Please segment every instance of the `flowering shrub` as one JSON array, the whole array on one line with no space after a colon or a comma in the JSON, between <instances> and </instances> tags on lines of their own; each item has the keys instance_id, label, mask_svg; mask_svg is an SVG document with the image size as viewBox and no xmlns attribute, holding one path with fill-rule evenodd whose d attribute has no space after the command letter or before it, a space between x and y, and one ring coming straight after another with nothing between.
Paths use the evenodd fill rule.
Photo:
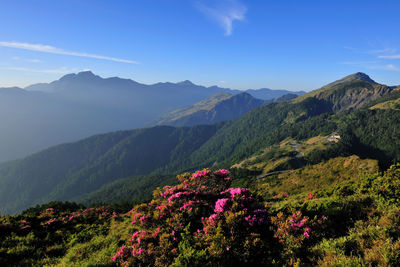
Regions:
<instances>
[{"instance_id":1,"label":"flowering shrub","mask_svg":"<svg viewBox=\"0 0 400 267\"><path fill-rule=\"evenodd\" d=\"M400 163L395 164L397 165L393 165L381 176L377 177L373 182L371 190L371 193L377 196L378 200L384 205L389 204L394 204L398 205L400 202Z\"/></svg>"},{"instance_id":2,"label":"flowering shrub","mask_svg":"<svg viewBox=\"0 0 400 267\"><path fill-rule=\"evenodd\" d=\"M214 172L206 169L197 172L183 174L178 176L180 184L176 186L167 186L154 192L154 198L150 203L138 205L128 213L131 217L131 223L137 226L138 231L134 232L123 248L112 257L113 261L122 265L142 265L163 266L174 263L178 265L193 264L197 262L213 262L213 264L258 263L270 264L277 246L270 244L276 242L270 229L269 215L266 209L251 195L249 190L245 188L229 188L231 181L228 170L218 170ZM130 253L125 253L126 248L129 248Z\"/></svg>"},{"instance_id":3,"label":"flowering shrub","mask_svg":"<svg viewBox=\"0 0 400 267\"><path fill-rule=\"evenodd\" d=\"M13 216L0 216L0 266L39 266L56 265L55 261L66 253L69 247L85 242L89 242L94 237L98 238L107 234L111 221L119 215L105 207L101 207L85 209L82 205L71 203L54 202L41 206L39 206L26 210L22 214Z\"/></svg>"},{"instance_id":4,"label":"flowering shrub","mask_svg":"<svg viewBox=\"0 0 400 267\"><path fill-rule=\"evenodd\" d=\"M310 242L314 238L315 238L318 232L323 226L324 221L327 219L325 216L321 216L321 218L315 218L311 220L309 217L302 215L301 211L297 211L292 214L286 217L281 211L275 217L271 218L272 223L277 227L274 237L278 239L280 243L284 246L287 256L292 257L304 246L304 243Z\"/></svg>"},{"instance_id":5,"label":"flowering shrub","mask_svg":"<svg viewBox=\"0 0 400 267\"><path fill-rule=\"evenodd\" d=\"M110 207L86 208L82 205L73 203L51 203L29 209L21 214L10 216L0 215L0 266L95 266L102 264L109 266L119 265L128 266L298 266L400 266L400 209L398 204L400 197L400 165L394 165L385 173L347 180L323 190L317 188L289 191L291 195L281 193L262 204L248 189L231 187L228 170L215 171L205 170L180 175L181 184L156 190L152 201L135 207L128 213L120 215L112 211ZM349 194L342 194L343 188L348 189ZM115 206L118 211L122 208Z\"/></svg>"},{"instance_id":6,"label":"flowering shrub","mask_svg":"<svg viewBox=\"0 0 400 267\"><path fill-rule=\"evenodd\" d=\"M41 225L44 227L60 227L61 225L83 223L83 222L87 223L96 220L100 220L107 219L112 217L114 218L118 217L117 212L112 212L108 210L103 206L96 208L89 208L77 211L69 212L58 211L53 208L48 208L43 212L39 214L38 218L42 219Z\"/></svg>"},{"instance_id":7,"label":"flowering shrub","mask_svg":"<svg viewBox=\"0 0 400 267\"><path fill-rule=\"evenodd\" d=\"M281 193L280 193L274 196L273 195L273 199L277 200L281 200L285 198L288 198L289 196L289 194L285 192Z\"/></svg>"},{"instance_id":8,"label":"flowering shrub","mask_svg":"<svg viewBox=\"0 0 400 267\"><path fill-rule=\"evenodd\" d=\"M310 192L309 192L305 198L304 200L306 201L318 198Z\"/></svg>"}]
</instances>

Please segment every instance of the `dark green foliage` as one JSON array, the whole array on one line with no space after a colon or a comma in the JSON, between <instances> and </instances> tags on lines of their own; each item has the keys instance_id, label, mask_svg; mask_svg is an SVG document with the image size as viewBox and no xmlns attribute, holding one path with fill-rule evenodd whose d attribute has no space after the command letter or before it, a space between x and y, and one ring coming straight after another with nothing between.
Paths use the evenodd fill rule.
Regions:
<instances>
[{"instance_id":1,"label":"dark green foliage","mask_svg":"<svg viewBox=\"0 0 400 267\"><path fill-rule=\"evenodd\" d=\"M387 170L385 174L379 177L373 181L372 185L372 189L373 193L377 194L377 196L383 205L398 205L400 202L400 163L392 166Z\"/></svg>"},{"instance_id":2,"label":"dark green foliage","mask_svg":"<svg viewBox=\"0 0 400 267\"><path fill-rule=\"evenodd\" d=\"M297 133L296 128L292 128L291 122L300 122L309 118L323 113L330 112L329 104L323 100L318 100L314 98L308 98L299 103L286 103L272 104L252 110L239 119L227 124L222 128L198 150L191 155L192 165L198 167L209 166L215 164L226 167L247 157L253 154L262 148L282 140L287 137L303 137L302 134L306 137L312 137L313 131ZM293 132L286 132L287 127ZM320 129L314 131L321 131L322 125L320 125Z\"/></svg>"},{"instance_id":3,"label":"dark green foliage","mask_svg":"<svg viewBox=\"0 0 400 267\"><path fill-rule=\"evenodd\" d=\"M221 125L217 125L176 128L166 126L107 134L95 136L76 143L58 146L33 155L25 159L0 165L0 213L6 213L15 212L32 205L55 200L69 200L83 196L98 189L102 186L121 178L158 172L168 173L168 169L175 169L184 168L188 156L212 136Z\"/></svg>"},{"instance_id":4,"label":"dark green foliage","mask_svg":"<svg viewBox=\"0 0 400 267\"><path fill-rule=\"evenodd\" d=\"M178 181L175 175L170 175L151 174L147 175L137 176L134 177L119 179L102 187L98 190L82 198L76 200L86 204L101 203L113 204L127 202L132 204L133 203L140 203L144 201L148 201L151 199L154 188L158 187L162 187L166 185L175 185Z\"/></svg>"},{"instance_id":5,"label":"dark green foliage","mask_svg":"<svg viewBox=\"0 0 400 267\"><path fill-rule=\"evenodd\" d=\"M31 205L52 200L46 197L53 188L72 173L90 164L100 157L115 145L129 136L130 132L117 132L111 135L109 134L95 136L76 143L60 145L46 150L28 157L24 159L4 164L0 166L0 201L2 205L0 208L0 213L19 210L28 207L25 203Z\"/></svg>"},{"instance_id":6,"label":"dark green foliage","mask_svg":"<svg viewBox=\"0 0 400 267\"><path fill-rule=\"evenodd\" d=\"M45 210L50 208L61 211L73 213L72 212L82 209L86 208L85 207L84 205L73 202L72 202L53 201L48 203L29 208L21 212L21 215L30 216L37 216Z\"/></svg>"},{"instance_id":7,"label":"dark green foliage","mask_svg":"<svg viewBox=\"0 0 400 267\"><path fill-rule=\"evenodd\" d=\"M229 176L233 179L232 184L233 187L242 187L249 188L254 181L257 175L261 174L261 171L255 171L249 170L245 168L232 168L230 169L231 173L231 176Z\"/></svg>"},{"instance_id":8,"label":"dark green foliage","mask_svg":"<svg viewBox=\"0 0 400 267\"><path fill-rule=\"evenodd\" d=\"M350 151L364 158L369 158L378 159L383 170L395 162L400 162L400 112L396 110L359 110L339 117L340 121L340 127L339 132L343 133L342 149Z\"/></svg>"},{"instance_id":9,"label":"dark green foliage","mask_svg":"<svg viewBox=\"0 0 400 267\"><path fill-rule=\"evenodd\" d=\"M95 237L107 235L112 218L118 218L117 214L103 207L86 209L81 205L73 203L52 202L47 204L26 210L19 215L13 216L0 216L0 266L42 266L48 264L54 264L58 258L64 255L68 249L76 244L88 242Z\"/></svg>"}]
</instances>

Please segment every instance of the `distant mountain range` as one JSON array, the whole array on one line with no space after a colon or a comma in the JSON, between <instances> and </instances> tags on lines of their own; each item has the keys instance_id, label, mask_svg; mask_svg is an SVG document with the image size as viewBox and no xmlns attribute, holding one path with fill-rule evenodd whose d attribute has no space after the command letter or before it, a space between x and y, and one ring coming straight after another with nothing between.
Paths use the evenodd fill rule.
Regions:
<instances>
[{"instance_id":1,"label":"distant mountain range","mask_svg":"<svg viewBox=\"0 0 400 267\"><path fill-rule=\"evenodd\" d=\"M268 104L286 101L299 97L295 94L286 94L277 98L267 100L263 100L255 98L253 96L245 92L234 95L224 92L222 93L218 93L204 100L188 106L174 110L164 115L156 121L156 125L168 125L180 127L181 126L190 126L202 124L211 124L223 121L232 120L240 117L249 111L257 107Z\"/></svg>"},{"instance_id":2,"label":"distant mountain range","mask_svg":"<svg viewBox=\"0 0 400 267\"><path fill-rule=\"evenodd\" d=\"M138 195L132 195L129 200L146 198L138 192L150 192L154 187L173 182L170 174L206 167L229 167L287 138L301 140L338 131L342 137L337 150L320 153L345 154L358 154L363 157L377 158L382 165L400 158L400 138L397 132L400 116L400 110L389 108L395 104L385 105L383 109L377 104L400 99L400 91L366 80L357 73L338 82L288 101L259 106L246 113L238 119L214 124L178 128L169 126L162 126L97 135L74 143L56 146L30 156L21 160L0 164L0 194L1 212L16 212L34 204L47 202L53 200L73 200L86 202L101 201L101 196L114 190L127 186L127 192L137 192ZM187 114L179 118L189 118L198 111L191 112L196 107L212 107L210 111L227 101L239 101L262 103L245 93L234 96L219 94L208 100L186 108L175 114ZM324 154L315 158L322 160L328 156Z\"/></svg>"},{"instance_id":3,"label":"distant mountain range","mask_svg":"<svg viewBox=\"0 0 400 267\"><path fill-rule=\"evenodd\" d=\"M129 79L122 79L117 77L107 78L102 78L89 71L73 74L68 74L57 80L50 83L44 83L31 85L23 89L15 87L7 88L0 88L0 125L4 125L0 134L0 162L22 157L60 143L71 142L96 134L113 131L131 129L149 126L149 122L154 121L165 113L180 107L190 105L221 92L235 94L244 92L215 86L207 87L196 85L188 81L176 83L158 83L150 85L142 84ZM290 92L283 90L260 89L262 91L250 90L263 99L270 99ZM295 92L299 94L304 92Z\"/></svg>"},{"instance_id":4,"label":"distant mountain range","mask_svg":"<svg viewBox=\"0 0 400 267\"><path fill-rule=\"evenodd\" d=\"M236 94L246 92L253 96L253 97L265 100L276 98L289 93L300 95L306 93L303 91L298 91L294 92L286 90L275 90L266 88L242 90L238 90L227 88L223 88L216 86L204 87L206 86L197 85L188 80L176 83L166 82L162 82L150 85L139 83L130 79L125 79L117 77L103 78L94 74L90 71L85 71L75 74L68 74L57 80L50 83L41 83L28 86L23 89L31 91L53 92L69 94L90 90L96 90L97 93L103 90L119 90L123 89L127 90L146 91L151 91L155 93L167 93L173 95L184 92L185 98L189 97L185 94L192 94L192 101L198 101L219 92L226 92L232 94ZM164 97L171 97L167 95L161 95Z\"/></svg>"}]
</instances>

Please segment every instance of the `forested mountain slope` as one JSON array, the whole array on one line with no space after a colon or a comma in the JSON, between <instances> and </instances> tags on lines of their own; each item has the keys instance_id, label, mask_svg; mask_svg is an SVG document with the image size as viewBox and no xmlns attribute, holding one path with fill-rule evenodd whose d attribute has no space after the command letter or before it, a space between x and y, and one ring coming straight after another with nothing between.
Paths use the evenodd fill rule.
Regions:
<instances>
[{"instance_id":1,"label":"forested mountain slope","mask_svg":"<svg viewBox=\"0 0 400 267\"><path fill-rule=\"evenodd\" d=\"M168 175L204 167L228 167L263 150L268 146L276 144L287 138L302 140L321 135L327 135L337 131L342 137L339 143L328 150L319 152L313 157L322 160L338 156L355 154L364 157L378 159L383 167L400 158L400 142L398 126L400 122L400 110L371 110L366 108L334 114L334 105L329 98L308 97L302 100L297 99L287 102L271 104L256 108L236 120L212 125L176 128L164 126L100 135L75 143L58 146L33 155L24 159L0 165L0 194L3 212L15 212L33 204L56 200L84 199L85 196L118 179L150 174ZM354 80L347 84L348 91L353 91ZM340 84L341 88L345 89L346 84ZM154 187L163 183L155 182Z\"/></svg>"},{"instance_id":2,"label":"forested mountain slope","mask_svg":"<svg viewBox=\"0 0 400 267\"><path fill-rule=\"evenodd\" d=\"M43 203L53 200L68 200L95 190L106 184L120 178L151 173L158 169L167 169L168 164L175 161L177 166L182 166L189 155L213 135L220 126L215 124L208 126L200 126L189 128L175 128L167 126L136 130L119 132L95 136L76 143L66 144L54 147L20 160L0 165L0 192L1 212L13 212L27 207L37 203Z\"/></svg>"}]
</instances>

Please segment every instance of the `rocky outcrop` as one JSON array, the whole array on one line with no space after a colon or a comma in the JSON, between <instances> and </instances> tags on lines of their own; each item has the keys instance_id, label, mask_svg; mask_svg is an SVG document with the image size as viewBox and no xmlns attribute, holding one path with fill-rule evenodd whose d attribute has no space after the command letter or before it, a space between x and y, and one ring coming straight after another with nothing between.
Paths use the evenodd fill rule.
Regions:
<instances>
[{"instance_id":1,"label":"rocky outcrop","mask_svg":"<svg viewBox=\"0 0 400 267\"><path fill-rule=\"evenodd\" d=\"M319 99L323 99L328 101L332 103L332 110L335 112L341 112L346 110L357 109L368 103L381 97L389 93L393 90L388 86L370 82L366 81L354 81L334 86L327 90L322 90L314 96Z\"/></svg>"}]
</instances>

